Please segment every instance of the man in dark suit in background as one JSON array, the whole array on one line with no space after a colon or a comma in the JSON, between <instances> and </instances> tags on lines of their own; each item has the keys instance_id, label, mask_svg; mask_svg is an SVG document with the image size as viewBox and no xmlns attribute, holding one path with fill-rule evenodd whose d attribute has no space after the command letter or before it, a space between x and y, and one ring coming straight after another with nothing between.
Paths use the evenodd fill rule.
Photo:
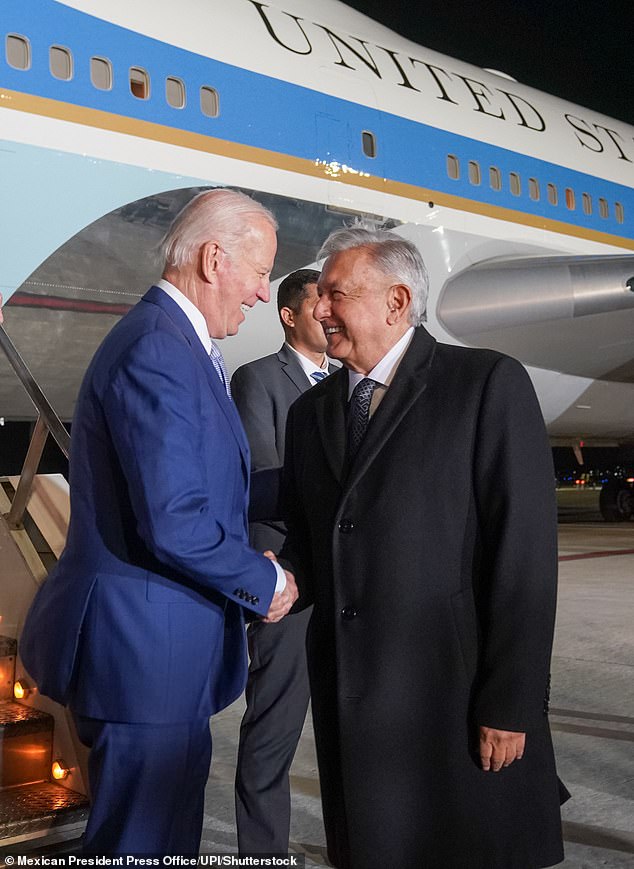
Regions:
<instances>
[{"instance_id":1,"label":"man in dark suit in background","mask_svg":"<svg viewBox=\"0 0 634 869\"><path fill-rule=\"evenodd\" d=\"M241 726L236 781L236 815L239 847L242 854L287 853L290 821L289 771L301 733L309 700L309 691L305 654L305 637L310 611L306 610L275 624L252 622L247 631L251 659L246 692L247 707ZM280 284L277 297L278 312L286 340L278 352L237 368L231 382L232 394L249 440L253 471L278 467L283 464L286 421L289 407L300 395L335 369L328 364L325 352L327 342L322 327L313 317L319 272L304 268L287 276ZM284 526L278 522L257 522L250 525L250 542L254 549L279 551L284 539Z\"/></svg>"},{"instance_id":2,"label":"man in dark suit in background","mask_svg":"<svg viewBox=\"0 0 634 869\"><path fill-rule=\"evenodd\" d=\"M283 485L288 533L283 553L296 571L301 599L314 604L307 641L311 694L329 860L340 869L437 869L534 869L563 860L558 784L545 706L555 611L557 563L555 493L551 453L538 403L526 371L517 361L496 352L440 344L423 328L428 276L417 247L392 232L356 228L337 231L326 241L315 316L323 323L329 354L345 367L300 397L289 412Z\"/></svg>"},{"instance_id":3,"label":"man in dark suit in background","mask_svg":"<svg viewBox=\"0 0 634 869\"><path fill-rule=\"evenodd\" d=\"M292 576L247 545L249 449L239 416L230 398L222 356L213 340L237 333L246 309L269 300L269 277L276 250L276 220L268 210L242 193L217 188L198 195L178 215L163 241L164 270L162 278L110 332L95 355L82 384L73 423L70 463L71 520L65 549L55 569L41 587L28 614L20 642L22 660L43 694L71 707L81 741L90 747L89 774L92 804L84 841L86 851L99 854L196 855L199 847L211 750L209 717L241 695L246 677L245 615L281 618L296 598Z\"/></svg>"}]
</instances>

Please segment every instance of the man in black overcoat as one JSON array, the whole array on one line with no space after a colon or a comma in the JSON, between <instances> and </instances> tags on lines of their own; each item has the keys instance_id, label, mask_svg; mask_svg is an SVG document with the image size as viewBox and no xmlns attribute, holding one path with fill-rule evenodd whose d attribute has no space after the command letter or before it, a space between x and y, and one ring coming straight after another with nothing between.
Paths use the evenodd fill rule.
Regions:
<instances>
[{"instance_id":1,"label":"man in black overcoat","mask_svg":"<svg viewBox=\"0 0 634 869\"><path fill-rule=\"evenodd\" d=\"M559 792L546 708L556 595L556 519L552 460L540 410L526 370L516 361L497 352L438 344L422 327L428 278L418 248L389 231L354 228L335 231L321 250L325 259L314 316L323 324L330 355L345 367L300 397L289 413L283 486L288 535L283 554L298 572L304 604L315 603L307 640L314 722L329 858L338 869L531 869L553 865L563 860Z\"/></svg>"}]
</instances>

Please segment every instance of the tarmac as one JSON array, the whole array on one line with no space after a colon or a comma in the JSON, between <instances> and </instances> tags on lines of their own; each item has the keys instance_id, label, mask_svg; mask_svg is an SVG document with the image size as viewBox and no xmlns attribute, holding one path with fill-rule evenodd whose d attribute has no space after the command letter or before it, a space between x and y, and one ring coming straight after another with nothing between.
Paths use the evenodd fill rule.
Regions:
<instances>
[{"instance_id":1,"label":"tarmac","mask_svg":"<svg viewBox=\"0 0 634 869\"><path fill-rule=\"evenodd\" d=\"M634 523L604 525L599 522L568 522L559 526L560 570L558 611L552 667L551 724L559 774L573 796L562 808L566 859L559 866L563 869L621 869L634 867ZM207 793L205 821L201 853L237 853L233 800L233 784L239 724L245 706L242 699L212 719L214 758ZM309 714L291 772L292 808L290 853L305 854L307 867L327 866L312 725ZM440 869L444 867L427 867L421 862L421 869Z\"/></svg>"}]
</instances>

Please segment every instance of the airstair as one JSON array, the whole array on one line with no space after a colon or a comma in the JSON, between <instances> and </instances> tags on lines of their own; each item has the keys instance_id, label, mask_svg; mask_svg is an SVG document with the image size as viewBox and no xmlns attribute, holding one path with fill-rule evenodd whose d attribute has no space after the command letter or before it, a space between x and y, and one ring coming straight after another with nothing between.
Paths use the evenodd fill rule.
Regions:
<instances>
[{"instance_id":1,"label":"airstair","mask_svg":"<svg viewBox=\"0 0 634 869\"><path fill-rule=\"evenodd\" d=\"M22 666L19 656L19 636L30 602L63 549L70 511L68 484L61 475L38 476L37 471L46 439L51 434L67 457L70 436L36 383L4 329L0 325L0 350L4 352L37 410L38 417L21 475L17 477L3 477L0 466L0 863L8 855L47 853L52 848L77 847L88 814L87 779L85 770L86 752L78 741L69 713L53 701L40 695Z\"/></svg>"}]
</instances>

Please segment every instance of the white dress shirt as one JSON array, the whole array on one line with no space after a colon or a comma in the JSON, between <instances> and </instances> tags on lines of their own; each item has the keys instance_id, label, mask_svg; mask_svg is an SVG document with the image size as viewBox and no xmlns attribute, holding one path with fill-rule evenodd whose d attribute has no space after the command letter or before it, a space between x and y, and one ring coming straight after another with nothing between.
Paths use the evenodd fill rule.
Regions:
<instances>
[{"instance_id":1,"label":"white dress shirt","mask_svg":"<svg viewBox=\"0 0 634 869\"><path fill-rule=\"evenodd\" d=\"M369 415L371 419L387 390L396 372L398 366L413 337L415 327L410 327L406 332L375 366L367 375L348 369L348 399L349 401L357 384L366 377L375 381L379 385L375 388L372 398Z\"/></svg>"},{"instance_id":2,"label":"white dress shirt","mask_svg":"<svg viewBox=\"0 0 634 869\"><path fill-rule=\"evenodd\" d=\"M190 322L208 355L211 353L211 349L212 341L209 335L205 319L203 315L193 303L175 286L165 279L160 279L155 285L168 295L181 309Z\"/></svg>"},{"instance_id":3,"label":"white dress shirt","mask_svg":"<svg viewBox=\"0 0 634 869\"><path fill-rule=\"evenodd\" d=\"M285 346L295 355L307 377L311 386L315 385L315 381L311 376L315 371L320 371L328 375L329 371L328 360L325 354L321 365L316 364L307 357L298 351L287 342L285 342Z\"/></svg>"}]
</instances>

